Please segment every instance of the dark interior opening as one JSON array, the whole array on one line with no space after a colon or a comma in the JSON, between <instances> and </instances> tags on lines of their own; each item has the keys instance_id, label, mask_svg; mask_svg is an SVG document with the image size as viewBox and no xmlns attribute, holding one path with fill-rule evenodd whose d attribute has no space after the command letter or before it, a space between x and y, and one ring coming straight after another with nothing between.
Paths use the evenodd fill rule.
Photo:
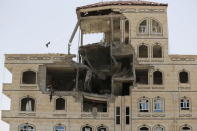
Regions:
<instances>
[{"instance_id":1,"label":"dark interior opening","mask_svg":"<svg viewBox=\"0 0 197 131\"><path fill-rule=\"evenodd\" d=\"M50 67L48 68L47 68L46 85L47 88L51 89L51 88L55 91L72 91L75 87L76 83L75 85L76 79L76 71L70 69L70 70L67 69L63 67Z\"/></svg>"},{"instance_id":2,"label":"dark interior opening","mask_svg":"<svg viewBox=\"0 0 197 131\"><path fill-rule=\"evenodd\" d=\"M118 12L116 12L111 9L107 9L103 10L99 10L86 12L82 12L80 13L81 17L94 16L99 16L97 15L101 16L104 15L108 15L112 13L115 14L121 14Z\"/></svg>"},{"instance_id":3,"label":"dark interior opening","mask_svg":"<svg viewBox=\"0 0 197 131\"><path fill-rule=\"evenodd\" d=\"M96 110L98 112L107 112L107 102L105 101L92 100L84 98L83 101L83 112L92 112Z\"/></svg>"},{"instance_id":4,"label":"dark interior opening","mask_svg":"<svg viewBox=\"0 0 197 131\"><path fill-rule=\"evenodd\" d=\"M65 100L63 98L60 98L56 99L56 110L65 110Z\"/></svg>"},{"instance_id":5,"label":"dark interior opening","mask_svg":"<svg viewBox=\"0 0 197 131\"><path fill-rule=\"evenodd\" d=\"M25 84L35 84L36 82L36 73L32 71L25 71L27 72L23 72L22 79L22 83Z\"/></svg>"},{"instance_id":6,"label":"dark interior opening","mask_svg":"<svg viewBox=\"0 0 197 131\"><path fill-rule=\"evenodd\" d=\"M31 98L26 97L28 98L23 98L21 101L21 111L34 111L35 109L35 100Z\"/></svg>"},{"instance_id":7,"label":"dark interior opening","mask_svg":"<svg viewBox=\"0 0 197 131\"><path fill-rule=\"evenodd\" d=\"M80 48L80 53L83 57L84 63L85 64L91 67L91 65L94 69L99 70L109 70L111 65L111 57L110 52L110 48L108 45L107 47L93 44L94 45L83 46L85 47L80 47L81 49Z\"/></svg>"},{"instance_id":8,"label":"dark interior opening","mask_svg":"<svg viewBox=\"0 0 197 131\"><path fill-rule=\"evenodd\" d=\"M162 47L160 45L157 45L153 46L153 58L162 58Z\"/></svg>"},{"instance_id":9,"label":"dark interior opening","mask_svg":"<svg viewBox=\"0 0 197 131\"><path fill-rule=\"evenodd\" d=\"M139 58L148 58L148 47L146 45L143 45L139 46Z\"/></svg>"},{"instance_id":10,"label":"dark interior opening","mask_svg":"<svg viewBox=\"0 0 197 131\"><path fill-rule=\"evenodd\" d=\"M163 84L162 72L158 71L155 71L153 74L153 83L156 84L160 85Z\"/></svg>"},{"instance_id":11,"label":"dark interior opening","mask_svg":"<svg viewBox=\"0 0 197 131\"><path fill-rule=\"evenodd\" d=\"M188 73L184 71L179 73L179 77L180 83L188 83L189 79L188 78Z\"/></svg>"},{"instance_id":12,"label":"dark interior opening","mask_svg":"<svg viewBox=\"0 0 197 131\"><path fill-rule=\"evenodd\" d=\"M148 84L148 69L137 69L136 72L136 83L139 84Z\"/></svg>"},{"instance_id":13,"label":"dark interior opening","mask_svg":"<svg viewBox=\"0 0 197 131\"><path fill-rule=\"evenodd\" d=\"M130 89L131 83L122 83L122 94L120 95L125 96L131 95L130 94Z\"/></svg>"}]
</instances>

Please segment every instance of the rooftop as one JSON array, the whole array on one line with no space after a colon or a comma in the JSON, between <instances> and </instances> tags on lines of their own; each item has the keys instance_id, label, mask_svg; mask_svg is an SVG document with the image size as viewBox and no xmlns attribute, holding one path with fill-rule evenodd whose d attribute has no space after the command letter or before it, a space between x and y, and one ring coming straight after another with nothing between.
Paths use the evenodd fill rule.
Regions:
<instances>
[{"instance_id":1,"label":"rooftop","mask_svg":"<svg viewBox=\"0 0 197 131\"><path fill-rule=\"evenodd\" d=\"M84 9L92 8L96 7L111 6L118 6L116 5L120 6L129 5L133 5L148 6L168 6L168 4L164 3L153 2L147 1L135 0L131 0L129 1L111 1L101 2L93 4L82 6L77 8L77 10Z\"/></svg>"}]
</instances>

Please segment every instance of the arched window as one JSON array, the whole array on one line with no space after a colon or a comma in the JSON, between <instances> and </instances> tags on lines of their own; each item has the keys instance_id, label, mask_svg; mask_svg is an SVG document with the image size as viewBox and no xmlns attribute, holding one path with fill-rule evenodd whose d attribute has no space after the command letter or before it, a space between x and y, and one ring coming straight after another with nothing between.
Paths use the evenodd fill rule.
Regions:
<instances>
[{"instance_id":1,"label":"arched window","mask_svg":"<svg viewBox=\"0 0 197 131\"><path fill-rule=\"evenodd\" d=\"M190 110L190 102L189 98L183 97L182 99L181 97L180 104L180 109L183 110Z\"/></svg>"},{"instance_id":2,"label":"arched window","mask_svg":"<svg viewBox=\"0 0 197 131\"><path fill-rule=\"evenodd\" d=\"M35 100L33 98L27 97L22 99L21 100L21 111L31 111L29 112L34 111L35 111Z\"/></svg>"},{"instance_id":3,"label":"arched window","mask_svg":"<svg viewBox=\"0 0 197 131\"><path fill-rule=\"evenodd\" d=\"M139 52L138 50L139 54L139 58L148 58L148 47L145 45L140 45L139 48Z\"/></svg>"},{"instance_id":4,"label":"arched window","mask_svg":"<svg viewBox=\"0 0 197 131\"><path fill-rule=\"evenodd\" d=\"M84 126L82 129L82 131L93 131L92 127L88 126Z\"/></svg>"},{"instance_id":5,"label":"arched window","mask_svg":"<svg viewBox=\"0 0 197 131\"><path fill-rule=\"evenodd\" d=\"M155 71L153 74L153 84L162 85L163 83L163 81L162 72L158 71Z\"/></svg>"},{"instance_id":6,"label":"arched window","mask_svg":"<svg viewBox=\"0 0 197 131\"><path fill-rule=\"evenodd\" d=\"M164 112L164 103L163 99L159 98L161 97L156 97L154 100L154 108L153 106L154 110L153 108L154 112Z\"/></svg>"},{"instance_id":7,"label":"arched window","mask_svg":"<svg viewBox=\"0 0 197 131\"><path fill-rule=\"evenodd\" d=\"M24 73L23 71L22 78L22 84L35 84L36 82L36 72L32 71L25 71Z\"/></svg>"},{"instance_id":8,"label":"arched window","mask_svg":"<svg viewBox=\"0 0 197 131\"><path fill-rule=\"evenodd\" d=\"M61 98L57 98L56 101L56 110L65 110L65 99Z\"/></svg>"},{"instance_id":9,"label":"arched window","mask_svg":"<svg viewBox=\"0 0 197 131\"><path fill-rule=\"evenodd\" d=\"M142 112L149 112L149 100L145 98L141 98L139 101L139 111Z\"/></svg>"},{"instance_id":10,"label":"arched window","mask_svg":"<svg viewBox=\"0 0 197 131\"><path fill-rule=\"evenodd\" d=\"M154 127L154 131L165 131L163 126L157 125L158 126Z\"/></svg>"},{"instance_id":11,"label":"arched window","mask_svg":"<svg viewBox=\"0 0 197 131\"><path fill-rule=\"evenodd\" d=\"M147 127L141 127L139 131L149 131L149 128Z\"/></svg>"},{"instance_id":12,"label":"arched window","mask_svg":"<svg viewBox=\"0 0 197 131\"><path fill-rule=\"evenodd\" d=\"M107 128L105 126L101 126L97 128L97 131L107 131Z\"/></svg>"},{"instance_id":13,"label":"arched window","mask_svg":"<svg viewBox=\"0 0 197 131\"><path fill-rule=\"evenodd\" d=\"M161 34L162 32L162 28L159 22L155 20L151 20L151 24L152 30L151 28L151 33L156 34Z\"/></svg>"},{"instance_id":14,"label":"arched window","mask_svg":"<svg viewBox=\"0 0 197 131\"><path fill-rule=\"evenodd\" d=\"M161 46L157 44L158 45L154 45L153 48L153 58L162 58L162 47Z\"/></svg>"},{"instance_id":15,"label":"arched window","mask_svg":"<svg viewBox=\"0 0 197 131\"><path fill-rule=\"evenodd\" d=\"M63 126L55 126L55 131L65 131L65 127Z\"/></svg>"},{"instance_id":16,"label":"arched window","mask_svg":"<svg viewBox=\"0 0 197 131\"><path fill-rule=\"evenodd\" d=\"M191 127L187 125L185 125L181 127L181 131L192 131Z\"/></svg>"},{"instance_id":17,"label":"arched window","mask_svg":"<svg viewBox=\"0 0 197 131\"><path fill-rule=\"evenodd\" d=\"M189 81L188 72L184 71L183 71L179 73L179 79L180 83L188 83Z\"/></svg>"},{"instance_id":18,"label":"arched window","mask_svg":"<svg viewBox=\"0 0 197 131\"><path fill-rule=\"evenodd\" d=\"M148 20L143 20L139 25L139 30L138 28L139 33L143 34L147 34L148 32Z\"/></svg>"},{"instance_id":19,"label":"arched window","mask_svg":"<svg viewBox=\"0 0 197 131\"><path fill-rule=\"evenodd\" d=\"M31 125L27 123L25 124L23 124L19 126L19 131L36 131L34 127L34 126Z\"/></svg>"}]
</instances>

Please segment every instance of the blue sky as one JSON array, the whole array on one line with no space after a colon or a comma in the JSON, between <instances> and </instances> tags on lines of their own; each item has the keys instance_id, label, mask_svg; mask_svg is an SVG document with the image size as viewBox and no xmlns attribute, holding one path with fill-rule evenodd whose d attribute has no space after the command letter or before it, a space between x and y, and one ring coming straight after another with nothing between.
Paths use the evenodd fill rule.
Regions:
<instances>
[{"instance_id":1,"label":"blue sky","mask_svg":"<svg viewBox=\"0 0 197 131\"><path fill-rule=\"evenodd\" d=\"M0 0L0 83L10 81L10 75L3 66L3 62L4 58L3 54L18 53L67 53L67 44L70 36L77 21L75 11L76 7L83 5L102 1L100 0L44 0ZM169 40L169 54L197 54L197 44L196 40L197 34L197 28L195 27L197 22L197 0L153 0L151 1L167 3L169 4L168 10ZM4 110L9 109L9 100L5 96L0 93L0 105L0 110ZM0 122L0 131L8 131L8 125L1 121ZM46 48L44 44L51 40L51 44L50 48ZM77 46L72 46L71 51L76 53ZM77 36L73 42L73 43L73 44L78 42ZM0 84L0 92L1 92L2 83Z\"/></svg>"}]
</instances>

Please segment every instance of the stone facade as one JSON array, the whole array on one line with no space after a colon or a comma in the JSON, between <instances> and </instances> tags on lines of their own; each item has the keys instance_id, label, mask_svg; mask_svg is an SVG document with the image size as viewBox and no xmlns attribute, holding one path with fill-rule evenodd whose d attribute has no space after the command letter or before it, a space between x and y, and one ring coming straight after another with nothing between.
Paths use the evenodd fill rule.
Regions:
<instances>
[{"instance_id":1,"label":"stone facade","mask_svg":"<svg viewBox=\"0 0 197 131\"><path fill-rule=\"evenodd\" d=\"M105 33L105 41L117 43L114 39L120 38L119 44L126 44L126 38L128 38L129 47L131 45L133 50L131 50L133 60L131 63L132 78L127 78L125 74L121 79L112 77L111 80L112 82L111 93L99 95L88 91L78 89L81 83L77 82L78 78L75 79L76 87L72 90L67 91L63 90L52 90L53 86L48 88L46 74L47 70L52 70L50 73L72 70L77 74L78 70L83 70L83 66L88 64L84 64L85 59L82 52L80 57L82 62L77 63L71 60L75 55L57 54L9 54L5 55L5 66L12 74L13 79L12 83L3 83L3 91L11 100L11 111L2 111L2 119L6 122L10 124L10 131L96 131L193 131L197 130L197 104L195 101L197 98L197 83L196 78L197 56L191 55L168 55L168 36L167 13L167 4L160 4L140 3L136 4L120 2L119 4L110 4L93 6L81 7L77 9L77 13L80 24L76 25L81 28L81 42L82 50L87 47L83 45L83 34L101 32ZM92 100L91 102L96 103L90 111L84 111L87 105L83 104L85 99ZM26 79L24 72L35 72L35 81L33 82ZM57 109L57 98L65 99L64 107L59 107L62 109ZM114 24L117 16L120 21L120 31L116 31ZM121 86L125 83L130 85L125 94ZM94 112L94 106L98 106L102 102L102 111L99 111L100 106ZM127 50L123 47L123 53L115 56L125 56ZM128 32L126 32L126 21L129 20ZM161 50L154 49L155 45L159 46ZM27 97L24 107L22 100ZM140 53L140 48L143 44L145 46ZM106 23L107 25L100 26L99 23ZM105 101L107 106L103 106L103 101ZM21 129L26 126L29 130ZM29 103L30 98L34 100ZM35 105L32 107L27 107L30 105ZM107 18L107 21L102 20ZM114 58L119 60L119 57ZM118 95L113 92L118 92ZM54 128L59 127L59 129Z\"/></svg>"}]
</instances>

